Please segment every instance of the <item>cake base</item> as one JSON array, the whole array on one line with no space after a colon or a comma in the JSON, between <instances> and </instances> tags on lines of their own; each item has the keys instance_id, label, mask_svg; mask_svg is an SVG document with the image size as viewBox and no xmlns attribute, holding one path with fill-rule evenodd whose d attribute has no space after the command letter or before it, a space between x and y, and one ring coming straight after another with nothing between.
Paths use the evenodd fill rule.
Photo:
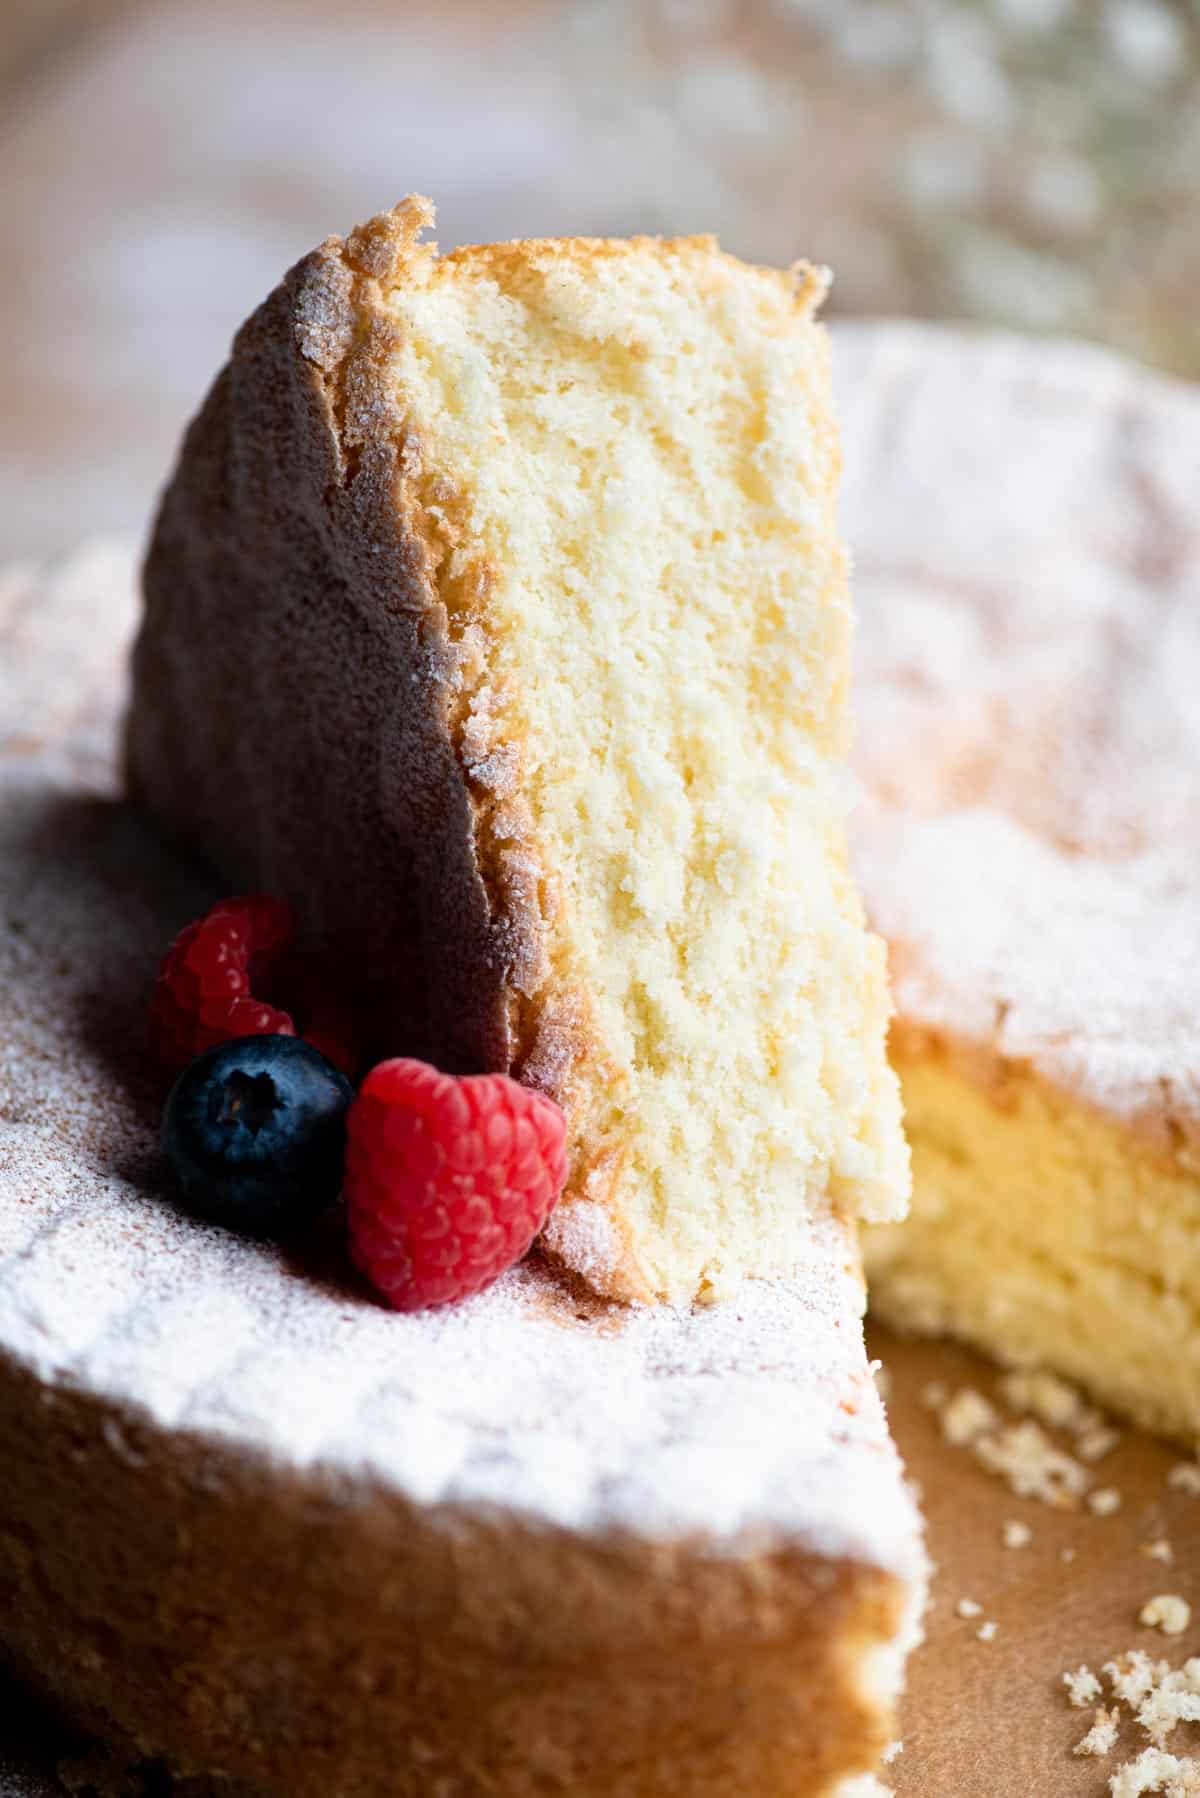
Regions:
<instances>
[{"instance_id":1,"label":"cake base","mask_svg":"<svg viewBox=\"0 0 1200 1798\"><path fill-rule=\"evenodd\" d=\"M1004 1483L945 1442L937 1413L921 1401L929 1382L994 1394L996 1374L978 1355L949 1345L905 1340L872 1326L867 1343L888 1370L888 1414L907 1465L925 1495L931 1553L938 1569L925 1640L908 1662L907 1687L896 1731L904 1750L883 1770L882 1783L899 1798L1027 1798L1032 1791L1060 1798L1101 1798L1115 1765L1145 1746L1139 1731L1127 1731L1111 1758L1076 1758L1071 1751L1091 1722L1091 1711L1071 1709L1061 1684L1061 1671L1086 1663L1097 1671L1112 1656L1134 1646L1178 1664L1198 1647L1196 1629L1172 1643L1137 1625L1138 1611L1154 1591L1179 1591L1200 1612L1200 1499L1167 1485L1167 1473L1180 1457L1171 1447L1129 1430L1111 1455L1092 1469L1098 1481L1121 1491L1123 1506L1112 1516L1057 1510L1014 1498ZM28 1712L15 1690L0 1691L0 1798L64 1798L53 1769L90 1773L105 1798L103 1764L48 1724L14 1733L10 1719ZM114 1762L109 1773L121 1798L164 1798L161 1785L115 1785L120 1769ZM1028 1547L1005 1549L1002 1527L1017 1518L1032 1531ZM1157 1536L1172 1543L1174 1563L1167 1567L1140 1551ZM1170 1743L1176 1753L1200 1748L1200 1730L1183 1728ZM984 1606L980 1619L960 1619L955 1606L965 1596ZM999 1622L995 1641L982 1643L976 1633L983 1618ZM211 1798L175 1787L169 1798Z\"/></svg>"}]
</instances>

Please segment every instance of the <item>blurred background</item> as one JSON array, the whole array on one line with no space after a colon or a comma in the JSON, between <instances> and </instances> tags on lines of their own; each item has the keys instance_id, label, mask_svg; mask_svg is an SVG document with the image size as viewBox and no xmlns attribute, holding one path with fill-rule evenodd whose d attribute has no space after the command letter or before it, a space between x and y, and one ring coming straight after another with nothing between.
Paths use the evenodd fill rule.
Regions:
<instances>
[{"instance_id":1,"label":"blurred background","mask_svg":"<svg viewBox=\"0 0 1200 1798\"><path fill-rule=\"evenodd\" d=\"M1200 375L1200 0L440 0L0 0L0 151L7 228L0 310L7 388L0 416L0 555L45 554L96 530L141 531L181 429L218 366L234 328L298 254L416 189L437 199L441 243L526 234L715 230L731 250L780 263L802 253L836 268L832 316L906 313L1092 337L1187 377Z\"/></svg>"}]
</instances>

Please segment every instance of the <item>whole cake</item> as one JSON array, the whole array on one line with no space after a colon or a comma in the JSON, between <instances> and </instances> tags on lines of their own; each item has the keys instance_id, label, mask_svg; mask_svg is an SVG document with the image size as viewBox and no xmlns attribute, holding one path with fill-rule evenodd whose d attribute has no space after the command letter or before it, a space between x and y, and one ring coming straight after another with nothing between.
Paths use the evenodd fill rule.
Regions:
<instances>
[{"instance_id":1,"label":"whole cake","mask_svg":"<svg viewBox=\"0 0 1200 1798\"><path fill-rule=\"evenodd\" d=\"M839 386L849 446L848 516L860 613L858 767L867 797L857 816L857 860L873 921L888 939L898 1013L890 1046L902 1083L914 1161L914 1214L902 1228L872 1231L866 1244L872 1303L888 1320L921 1332L952 1331L1009 1360L1053 1367L1144 1424L1192 1439L1200 1433L1200 918L1196 875L1200 864L1200 402L1192 391L1093 349L895 327L883 334L850 327L839 338Z\"/></svg>"},{"instance_id":2,"label":"whole cake","mask_svg":"<svg viewBox=\"0 0 1200 1798\"><path fill-rule=\"evenodd\" d=\"M813 319L824 277L804 264L785 274L741 265L708 239L526 242L461 250L444 257L419 241L432 208L413 199L302 261L247 325L186 442L150 547L127 742L130 788L138 804L233 883L283 894L342 957L382 1052L418 1054L451 1071L505 1069L559 1101L570 1120L571 1177L546 1245L604 1294L685 1301L803 1264L814 1215L899 1216L909 1187L896 1084L885 1058L886 969L845 867L843 778L850 616L835 514L839 453L829 407L827 338Z\"/></svg>"}]
</instances>

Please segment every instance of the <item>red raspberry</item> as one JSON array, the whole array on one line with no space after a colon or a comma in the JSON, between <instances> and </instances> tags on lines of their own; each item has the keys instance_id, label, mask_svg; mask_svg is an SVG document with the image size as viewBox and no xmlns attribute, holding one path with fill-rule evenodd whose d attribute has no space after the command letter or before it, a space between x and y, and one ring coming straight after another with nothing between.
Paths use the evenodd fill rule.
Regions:
<instances>
[{"instance_id":1,"label":"red raspberry","mask_svg":"<svg viewBox=\"0 0 1200 1798\"><path fill-rule=\"evenodd\" d=\"M344 1071L353 1072L355 1059L346 1018L322 990L314 968L292 952L298 923L289 903L266 894L225 899L178 934L161 963L150 1005L150 1036L155 1051L172 1070L181 1069L209 1048L238 1037L270 1034L297 1035L292 1014L254 995L265 987L295 995L306 1040Z\"/></svg>"},{"instance_id":2,"label":"red raspberry","mask_svg":"<svg viewBox=\"0 0 1200 1798\"><path fill-rule=\"evenodd\" d=\"M455 1078L415 1059L392 1059L373 1068L349 1112L344 1187L352 1252L357 1264L394 1308L408 1312L446 1304L481 1291L525 1254L556 1203L566 1178L565 1119L556 1103L501 1074Z\"/></svg>"}]
</instances>

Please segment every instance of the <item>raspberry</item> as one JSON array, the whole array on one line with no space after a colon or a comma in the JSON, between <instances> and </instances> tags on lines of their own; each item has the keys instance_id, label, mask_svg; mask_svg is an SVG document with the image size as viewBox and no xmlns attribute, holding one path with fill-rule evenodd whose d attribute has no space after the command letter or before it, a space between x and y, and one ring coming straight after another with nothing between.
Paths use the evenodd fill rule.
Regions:
<instances>
[{"instance_id":1,"label":"raspberry","mask_svg":"<svg viewBox=\"0 0 1200 1798\"><path fill-rule=\"evenodd\" d=\"M446 1304L481 1291L525 1254L555 1205L566 1177L565 1119L554 1102L500 1074L455 1078L415 1059L395 1059L377 1065L366 1078L349 1113L344 1188L352 1254L359 1267L394 1308L408 1312Z\"/></svg>"},{"instance_id":2,"label":"raspberry","mask_svg":"<svg viewBox=\"0 0 1200 1798\"><path fill-rule=\"evenodd\" d=\"M297 922L292 906L268 894L228 898L180 932L161 963L150 1005L150 1037L155 1051L171 1070L179 1070L208 1049L232 1039L249 1036L299 1034L292 1014L259 997L264 987L293 995L305 1038L341 1070L354 1072L355 1057L347 1018L322 984L316 968L293 951Z\"/></svg>"}]
</instances>

